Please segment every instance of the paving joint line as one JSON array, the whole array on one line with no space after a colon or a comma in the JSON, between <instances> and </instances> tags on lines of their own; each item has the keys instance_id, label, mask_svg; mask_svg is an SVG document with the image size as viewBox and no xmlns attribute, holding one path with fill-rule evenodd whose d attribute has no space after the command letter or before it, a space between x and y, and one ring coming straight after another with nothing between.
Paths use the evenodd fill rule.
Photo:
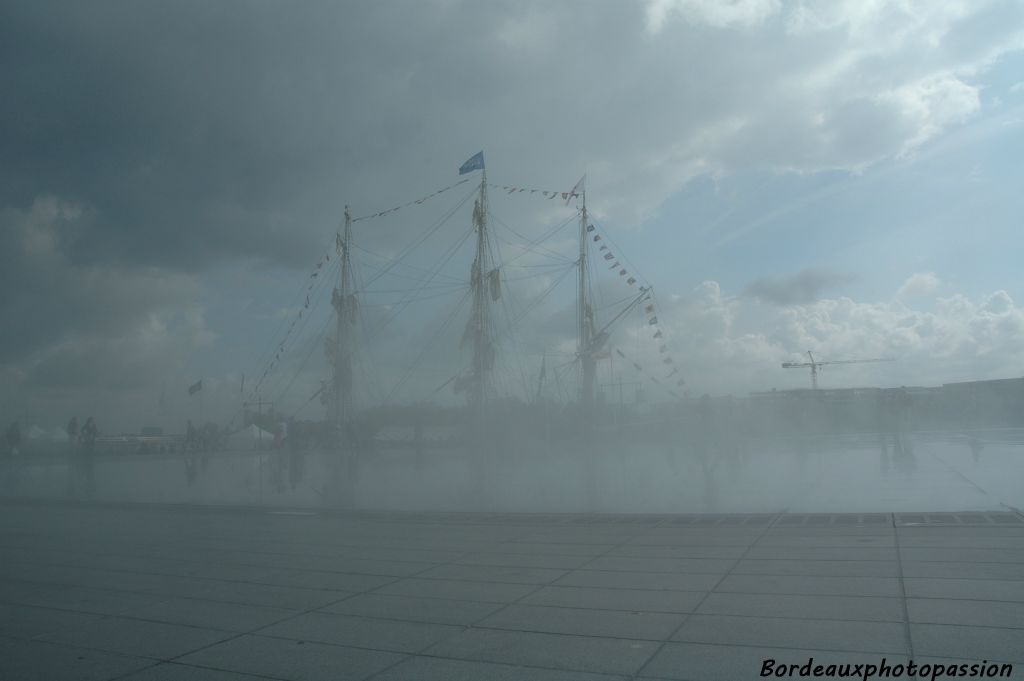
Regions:
<instances>
[{"instance_id":1,"label":"paving joint line","mask_svg":"<svg viewBox=\"0 0 1024 681\"><path fill-rule=\"evenodd\" d=\"M475 628L493 630L495 629L476 626L487 619L500 613L510 607L516 605L545 588L552 585L558 580L576 570L582 569L586 565L604 556L609 552L627 543L631 537L628 533L626 538L617 544L612 544L604 551L592 557L581 567L568 570L564 570L562 574L548 582L538 584L535 589L512 601L504 604L499 608L463 626L462 631L443 638L427 646L421 651L413 656L426 656L422 654L437 645ZM406 661L402 660L376 673L362 681L369 681L392 668ZM461 660L464 658L446 658L439 656L428 656L440 659L448 659ZM531 536L536 530L532 528L526 536ZM551 632L535 632L551 635ZM562 668L556 671L567 671Z\"/></svg>"},{"instance_id":2,"label":"paving joint line","mask_svg":"<svg viewBox=\"0 0 1024 681\"><path fill-rule=\"evenodd\" d=\"M892 518L897 564L897 573L901 604L904 621L904 642L906 646L909 659L913 659L913 643L910 625L909 607L908 607L903 567L902 552L900 544L899 530L896 524L896 514L892 513Z\"/></svg>"},{"instance_id":3,"label":"paving joint line","mask_svg":"<svg viewBox=\"0 0 1024 681\"><path fill-rule=\"evenodd\" d=\"M786 508L782 510L762 530L753 540L743 553L735 561L732 567L708 590L704 596L683 619L681 623L664 639L654 652L629 678L636 680L664 648L695 614L706 600L725 579L732 574L735 569L745 557L778 522L785 513Z\"/></svg>"}]
</instances>

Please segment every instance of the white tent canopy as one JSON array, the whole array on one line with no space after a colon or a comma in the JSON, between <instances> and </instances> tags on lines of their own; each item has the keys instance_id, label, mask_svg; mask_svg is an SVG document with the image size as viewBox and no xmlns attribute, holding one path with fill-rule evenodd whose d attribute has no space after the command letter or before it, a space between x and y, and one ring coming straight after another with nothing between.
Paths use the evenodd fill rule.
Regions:
<instances>
[{"instance_id":1,"label":"white tent canopy","mask_svg":"<svg viewBox=\"0 0 1024 681\"><path fill-rule=\"evenodd\" d=\"M264 446L270 446L274 441L274 435L260 428L254 424L250 425L232 434L228 438L228 444L229 448L250 448L262 442Z\"/></svg>"}]
</instances>

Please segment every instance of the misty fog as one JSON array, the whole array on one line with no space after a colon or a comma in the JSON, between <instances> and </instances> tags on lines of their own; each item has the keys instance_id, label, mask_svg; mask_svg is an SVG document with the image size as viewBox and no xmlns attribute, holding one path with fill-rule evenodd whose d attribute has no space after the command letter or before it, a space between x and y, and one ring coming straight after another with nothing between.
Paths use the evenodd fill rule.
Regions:
<instances>
[{"instance_id":1,"label":"misty fog","mask_svg":"<svg viewBox=\"0 0 1024 681\"><path fill-rule=\"evenodd\" d=\"M667 404L598 404L592 421L572 406L505 402L479 414L456 408L411 407L376 414L348 448L331 446L332 433L316 421L291 422L289 440L253 425L245 432L229 434L210 429L209 440L194 448L179 437L105 437L83 471L65 438L45 436L29 439L6 474L3 495L123 501L368 509L553 513L726 513L930 511L990 510L1011 507L1019 500L1022 438L1020 403L1024 379L997 385L946 386L932 389L829 390L764 393L744 398L695 398Z\"/></svg>"},{"instance_id":2,"label":"misty fog","mask_svg":"<svg viewBox=\"0 0 1024 681\"><path fill-rule=\"evenodd\" d=\"M3 0L0 4L0 681L472 681L1021 678L1024 655L1024 0L89 0Z\"/></svg>"},{"instance_id":3,"label":"misty fog","mask_svg":"<svg viewBox=\"0 0 1024 681\"><path fill-rule=\"evenodd\" d=\"M956 511L1024 506L1024 318L1019 261L1022 111L1020 12L1011 2L950 11L877 5L858 13L801 3L700 3L505 5L377 3L296 8L270 4L234 13L197 4L148 9L124 4L68 8L57 16L26 2L3 13L5 108L0 117L0 417L3 427L3 497L434 511L660 513Z\"/></svg>"}]
</instances>

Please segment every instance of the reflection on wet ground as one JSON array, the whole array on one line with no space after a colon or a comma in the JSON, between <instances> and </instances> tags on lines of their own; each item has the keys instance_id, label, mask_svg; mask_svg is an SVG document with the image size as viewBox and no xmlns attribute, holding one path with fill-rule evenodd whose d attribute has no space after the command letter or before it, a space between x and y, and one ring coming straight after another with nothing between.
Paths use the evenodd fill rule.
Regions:
<instances>
[{"instance_id":1,"label":"reflection on wet ground","mask_svg":"<svg viewBox=\"0 0 1024 681\"><path fill-rule=\"evenodd\" d=\"M2 492L7 497L94 498L98 500L319 506L333 503L332 486L341 476L352 489L349 505L361 508L562 512L831 512L992 510L1024 507L1024 429L1000 429L985 431L857 434L758 439L737 436L677 445L636 444L620 437L586 443L516 444L481 449L437 448L421 451L379 448L339 467L337 455L318 451L221 452L193 457L140 456L98 457L87 466L69 466L65 459L23 459L5 464Z\"/></svg>"}]
</instances>

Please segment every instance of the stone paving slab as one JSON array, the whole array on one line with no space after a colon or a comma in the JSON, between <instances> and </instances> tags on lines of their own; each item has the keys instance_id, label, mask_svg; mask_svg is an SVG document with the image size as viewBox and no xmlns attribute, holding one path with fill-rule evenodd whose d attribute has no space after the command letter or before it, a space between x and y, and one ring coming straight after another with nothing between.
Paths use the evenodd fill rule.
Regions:
<instances>
[{"instance_id":1,"label":"stone paving slab","mask_svg":"<svg viewBox=\"0 0 1024 681\"><path fill-rule=\"evenodd\" d=\"M504 604L436 598L423 598L375 593L356 595L352 597L322 608L323 612L417 622L468 626L502 608Z\"/></svg>"},{"instance_id":2,"label":"stone paving slab","mask_svg":"<svg viewBox=\"0 0 1024 681\"><path fill-rule=\"evenodd\" d=\"M247 635L180 657L179 662L223 670L297 681L351 681L364 679L401 661L405 656L397 653L267 637Z\"/></svg>"},{"instance_id":3,"label":"stone paving slab","mask_svg":"<svg viewBox=\"0 0 1024 681\"><path fill-rule=\"evenodd\" d=\"M901 568L905 577L958 579L1005 580L1024 580L1021 563L946 562L928 562L902 561Z\"/></svg>"},{"instance_id":4,"label":"stone paving slab","mask_svg":"<svg viewBox=\"0 0 1024 681\"><path fill-rule=\"evenodd\" d=\"M562 670L558 670L474 661L457 660L427 657L413 657L373 677L374 681L573 681L626 681L631 677Z\"/></svg>"},{"instance_id":5,"label":"stone paving slab","mask_svg":"<svg viewBox=\"0 0 1024 681\"><path fill-rule=\"evenodd\" d=\"M578 570L569 573L554 583L560 586L596 587L627 589L658 589L688 591L709 591L722 580L722 575L617 571Z\"/></svg>"},{"instance_id":6,"label":"stone paving slab","mask_svg":"<svg viewBox=\"0 0 1024 681\"><path fill-rule=\"evenodd\" d=\"M907 654L908 648L904 623L748 617L709 615L692 615L672 637L674 641L715 644L727 644L784 648L809 648L836 651L871 651L881 653Z\"/></svg>"},{"instance_id":7,"label":"stone paving slab","mask_svg":"<svg viewBox=\"0 0 1024 681\"><path fill-rule=\"evenodd\" d=\"M715 588L717 592L749 593L754 594L770 594L897 597L901 595L901 585L896 577L808 576L746 575L733 574L725 577Z\"/></svg>"},{"instance_id":8,"label":"stone paving slab","mask_svg":"<svg viewBox=\"0 0 1024 681\"><path fill-rule=\"evenodd\" d=\"M921 598L959 598L976 600L1024 602L1024 574L1020 580L950 579L920 578L905 577L903 581L907 596Z\"/></svg>"},{"instance_id":9,"label":"stone paving slab","mask_svg":"<svg viewBox=\"0 0 1024 681\"><path fill-rule=\"evenodd\" d=\"M593 681L616 679L758 679L765 658L790 663L895 664L907 660L973 664L983 660L1021 664L1013 678L1024 678L1024 524L967 514L903 514L904 525L888 514L830 514L681 516L350 513L273 514L264 509L5 503L0 514L0 679L85 679L89 681L251 681L256 678L292 681L504 680Z\"/></svg>"},{"instance_id":10,"label":"stone paving slab","mask_svg":"<svg viewBox=\"0 0 1024 681\"><path fill-rule=\"evenodd\" d=\"M1024 630L974 626L966 626L923 624L910 623L911 640L915 654L926 656L952 656L965 659L1013 662L1024 664ZM1015 670L1016 675L1020 676L1022 672Z\"/></svg>"},{"instance_id":11,"label":"stone paving slab","mask_svg":"<svg viewBox=\"0 0 1024 681\"><path fill-rule=\"evenodd\" d=\"M801 618L808 619L831 619L898 622L904 620L903 603L897 598L834 596L810 596L806 595L731 593L710 593L697 610L697 614L711 614Z\"/></svg>"},{"instance_id":12,"label":"stone paving slab","mask_svg":"<svg viewBox=\"0 0 1024 681\"><path fill-rule=\"evenodd\" d=\"M629 675L635 673L660 646L656 642L615 638L485 629L469 629L428 649L427 653L433 656L559 669Z\"/></svg>"},{"instance_id":13,"label":"stone paving slab","mask_svg":"<svg viewBox=\"0 0 1024 681\"><path fill-rule=\"evenodd\" d=\"M17 641L0 637L0 678L22 681L51 681L55 679L74 679L78 681L105 681L123 676L127 673L152 665L152 660L139 657L116 654L93 649L83 649L40 641Z\"/></svg>"},{"instance_id":14,"label":"stone paving slab","mask_svg":"<svg viewBox=\"0 0 1024 681\"><path fill-rule=\"evenodd\" d=\"M346 615L324 612L308 612L259 630L258 634L302 641L310 641L361 648L412 653L418 652L439 641L450 637L462 631L461 627L439 624Z\"/></svg>"},{"instance_id":15,"label":"stone paving slab","mask_svg":"<svg viewBox=\"0 0 1024 681\"><path fill-rule=\"evenodd\" d=\"M265 681L269 677L261 676L256 676L171 662L163 662L122 677L119 681Z\"/></svg>"},{"instance_id":16,"label":"stone paving slab","mask_svg":"<svg viewBox=\"0 0 1024 681\"><path fill-rule=\"evenodd\" d=\"M140 619L243 633L252 630L254 626L265 626L297 615L299 610L242 604L191 598L170 598L151 606L147 606L130 612L129 616Z\"/></svg>"},{"instance_id":17,"label":"stone paving slab","mask_svg":"<svg viewBox=\"0 0 1024 681\"><path fill-rule=\"evenodd\" d=\"M588 636L664 640L683 623L685 617L681 614L634 611L588 609L513 604L479 622L479 627Z\"/></svg>"},{"instance_id":18,"label":"stone paving slab","mask_svg":"<svg viewBox=\"0 0 1024 681\"><path fill-rule=\"evenodd\" d=\"M389 584L377 590L377 593L420 597L441 598L497 603L511 603L527 595L536 589L538 585L514 583L492 583L477 581L470 581L410 578Z\"/></svg>"},{"instance_id":19,"label":"stone paving slab","mask_svg":"<svg viewBox=\"0 0 1024 681\"><path fill-rule=\"evenodd\" d=\"M999 627L1024 629L1024 603L989 601L977 601L958 599L935 599L907 598L907 604L910 622L930 623L955 625L959 624L983 627Z\"/></svg>"},{"instance_id":20,"label":"stone paving slab","mask_svg":"<svg viewBox=\"0 0 1024 681\"><path fill-rule=\"evenodd\" d=\"M232 633L225 631L119 617L107 617L81 626L40 636L37 640L84 648L161 659L169 659L207 646L232 637Z\"/></svg>"},{"instance_id":21,"label":"stone paving slab","mask_svg":"<svg viewBox=\"0 0 1024 681\"><path fill-rule=\"evenodd\" d=\"M103 617L98 615L71 611L20 605L0 604L0 636L29 639L66 629L79 627Z\"/></svg>"},{"instance_id":22,"label":"stone paving slab","mask_svg":"<svg viewBox=\"0 0 1024 681\"><path fill-rule=\"evenodd\" d=\"M520 603L527 604L605 610L620 610L634 612L688 613L693 611L706 596L706 592L639 589L546 586L521 599Z\"/></svg>"}]
</instances>

